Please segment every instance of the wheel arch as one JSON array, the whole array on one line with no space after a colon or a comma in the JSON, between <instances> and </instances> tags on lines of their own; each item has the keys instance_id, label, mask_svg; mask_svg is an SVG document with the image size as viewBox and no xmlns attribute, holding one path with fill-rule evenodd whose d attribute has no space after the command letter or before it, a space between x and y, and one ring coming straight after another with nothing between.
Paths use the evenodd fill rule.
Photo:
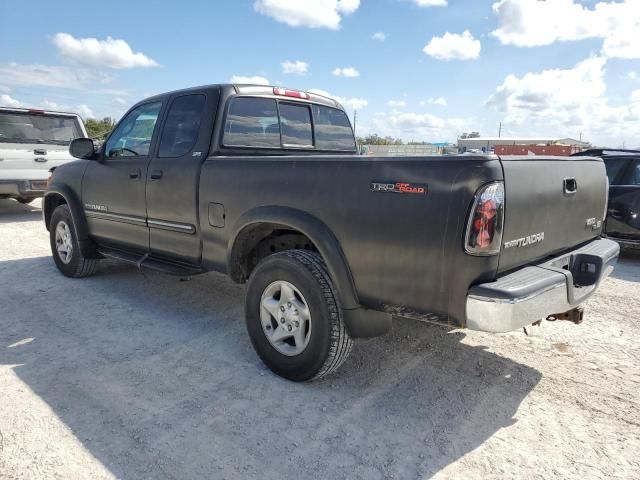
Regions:
<instances>
[{"instance_id":1,"label":"wheel arch","mask_svg":"<svg viewBox=\"0 0 640 480\"><path fill-rule=\"evenodd\" d=\"M87 257L92 259L95 255L95 249L93 244L89 238L88 230L88 226L82 205L78 197L68 186L54 183L49 186L43 198L43 216L46 228L50 231L50 223L53 212L58 206L66 204L70 211L73 220L75 233L82 252Z\"/></svg>"},{"instance_id":2,"label":"wheel arch","mask_svg":"<svg viewBox=\"0 0 640 480\"><path fill-rule=\"evenodd\" d=\"M295 208L276 206L263 206L251 210L240 217L233 228L228 245L227 262L227 271L233 280L239 282L245 282L253 267L246 268L246 257L264 240L275 231L298 233L309 240L314 248L322 257L329 273L337 288L341 304L343 309L355 309L359 307L359 303L357 293L349 267L339 242L328 226L314 216Z\"/></svg>"}]
</instances>

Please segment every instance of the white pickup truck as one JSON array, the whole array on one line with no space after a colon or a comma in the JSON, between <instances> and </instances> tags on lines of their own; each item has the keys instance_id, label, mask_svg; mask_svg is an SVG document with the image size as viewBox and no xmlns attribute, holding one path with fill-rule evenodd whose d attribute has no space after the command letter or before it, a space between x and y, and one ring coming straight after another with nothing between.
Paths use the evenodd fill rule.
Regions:
<instances>
[{"instance_id":1,"label":"white pickup truck","mask_svg":"<svg viewBox=\"0 0 640 480\"><path fill-rule=\"evenodd\" d=\"M68 151L70 141L75 138L87 136L84 124L78 114L40 110L0 107L0 199L13 198L22 203L28 203L39 197L43 197L50 169L73 160Z\"/></svg>"}]
</instances>

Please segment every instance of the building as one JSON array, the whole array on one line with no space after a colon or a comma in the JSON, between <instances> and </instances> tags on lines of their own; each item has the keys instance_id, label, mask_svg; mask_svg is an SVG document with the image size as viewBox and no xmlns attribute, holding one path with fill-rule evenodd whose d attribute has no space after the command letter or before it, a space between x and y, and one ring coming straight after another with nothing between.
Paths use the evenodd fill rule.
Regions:
<instances>
[{"instance_id":1,"label":"building","mask_svg":"<svg viewBox=\"0 0 640 480\"><path fill-rule=\"evenodd\" d=\"M494 150L496 145L565 145L581 149L585 149L591 147L590 143L570 138L544 137L535 138L515 137L478 137L474 138L458 138L458 150L462 152L471 150L490 151Z\"/></svg>"}]
</instances>

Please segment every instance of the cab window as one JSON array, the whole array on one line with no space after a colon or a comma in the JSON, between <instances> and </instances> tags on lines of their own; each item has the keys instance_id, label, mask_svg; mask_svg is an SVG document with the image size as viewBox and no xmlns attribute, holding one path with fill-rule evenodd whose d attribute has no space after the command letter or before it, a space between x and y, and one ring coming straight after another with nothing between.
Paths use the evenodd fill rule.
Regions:
<instances>
[{"instance_id":1,"label":"cab window","mask_svg":"<svg viewBox=\"0 0 640 480\"><path fill-rule=\"evenodd\" d=\"M179 157L185 155L193 149L198 139L203 111L206 99L205 95L199 94L182 96L174 99L168 111L167 118L162 131L158 156L163 158Z\"/></svg>"},{"instance_id":2,"label":"cab window","mask_svg":"<svg viewBox=\"0 0 640 480\"><path fill-rule=\"evenodd\" d=\"M280 122L282 135L282 143L283 147L313 147L313 138L310 109L308 105L297 104L279 103Z\"/></svg>"},{"instance_id":3,"label":"cab window","mask_svg":"<svg viewBox=\"0 0 640 480\"><path fill-rule=\"evenodd\" d=\"M228 146L257 147L269 147L273 148L280 147L280 127L275 99L270 99L247 97L238 97L232 99L228 110L223 139L223 145Z\"/></svg>"},{"instance_id":4,"label":"cab window","mask_svg":"<svg viewBox=\"0 0 640 480\"><path fill-rule=\"evenodd\" d=\"M315 128L316 148L324 150L347 151L355 151L355 141L350 122L344 111L334 108L317 105L313 105L313 115Z\"/></svg>"},{"instance_id":5,"label":"cab window","mask_svg":"<svg viewBox=\"0 0 640 480\"><path fill-rule=\"evenodd\" d=\"M161 102L154 102L137 107L128 114L120 123L108 140L105 149L106 158L145 156L149 155L149 150L155 127L162 104Z\"/></svg>"},{"instance_id":6,"label":"cab window","mask_svg":"<svg viewBox=\"0 0 640 480\"><path fill-rule=\"evenodd\" d=\"M628 159L624 158L609 158L604 160L605 164L606 172L610 185L615 185L620 184L619 179L620 175L624 168L627 164Z\"/></svg>"},{"instance_id":7,"label":"cab window","mask_svg":"<svg viewBox=\"0 0 640 480\"><path fill-rule=\"evenodd\" d=\"M627 176L627 177L623 183L626 185L640 186L640 160L636 160L632 162L631 168Z\"/></svg>"}]
</instances>

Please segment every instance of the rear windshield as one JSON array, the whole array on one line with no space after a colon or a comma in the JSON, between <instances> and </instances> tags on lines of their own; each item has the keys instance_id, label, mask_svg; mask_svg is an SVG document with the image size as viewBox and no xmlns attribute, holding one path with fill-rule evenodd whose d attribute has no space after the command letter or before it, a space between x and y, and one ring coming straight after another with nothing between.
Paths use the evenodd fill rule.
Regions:
<instances>
[{"instance_id":1,"label":"rear windshield","mask_svg":"<svg viewBox=\"0 0 640 480\"><path fill-rule=\"evenodd\" d=\"M224 146L312 149L334 151L355 151L355 141L347 115L342 110L319 105L284 101L268 98L244 97L236 97L231 100L226 119L223 141Z\"/></svg>"},{"instance_id":2,"label":"rear windshield","mask_svg":"<svg viewBox=\"0 0 640 480\"><path fill-rule=\"evenodd\" d=\"M29 143L45 143L66 145L75 138L82 136L77 120L73 117L52 115L48 114L34 114L26 112L0 112L0 142Z\"/></svg>"}]
</instances>

